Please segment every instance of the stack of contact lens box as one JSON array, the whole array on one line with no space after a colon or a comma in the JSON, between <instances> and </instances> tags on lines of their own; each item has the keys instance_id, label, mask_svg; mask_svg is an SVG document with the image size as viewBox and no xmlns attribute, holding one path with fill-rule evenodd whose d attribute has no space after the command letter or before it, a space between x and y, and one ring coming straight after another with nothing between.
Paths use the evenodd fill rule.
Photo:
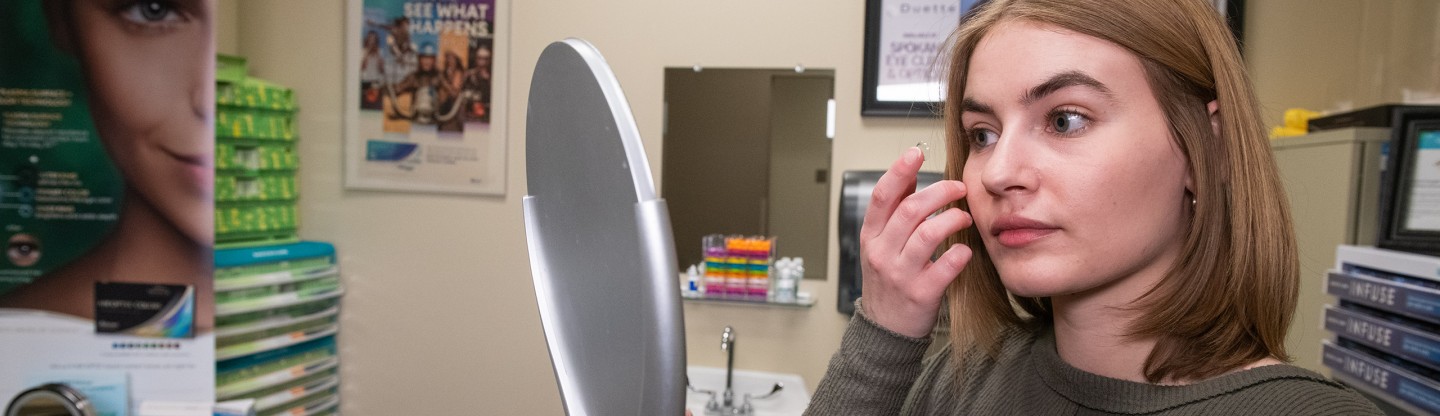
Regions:
<instances>
[{"instance_id":1,"label":"stack of contact lens box","mask_svg":"<svg viewBox=\"0 0 1440 416\"><path fill-rule=\"evenodd\" d=\"M1337 249L1337 266L1327 275L1326 291L1338 299L1338 304L1325 307L1324 327L1336 335L1334 341L1323 341L1323 364L1333 370L1334 377L1375 398L1382 408L1417 414L1440 414L1440 258L1375 248L1343 245Z\"/></svg>"},{"instance_id":2,"label":"stack of contact lens box","mask_svg":"<svg viewBox=\"0 0 1440 416\"><path fill-rule=\"evenodd\" d=\"M774 239L763 237L725 236L716 234L703 237L702 244L704 252L706 297L739 300L766 301L770 282L769 270L774 251Z\"/></svg>"},{"instance_id":3,"label":"stack of contact lens box","mask_svg":"<svg viewBox=\"0 0 1440 416\"><path fill-rule=\"evenodd\" d=\"M215 255L215 282L216 394L219 401L254 399L257 416L282 415L306 416L337 414L339 404L339 380L336 341L342 290L334 246L327 243L306 241L297 243L216 250Z\"/></svg>"},{"instance_id":4,"label":"stack of contact lens box","mask_svg":"<svg viewBox=\"0 0 1440 416\"><path fill-rule=\"evenodd\" d=\"M233 247L298 241L296 230L299 224L297 203L299 158L297 152L296 101L293 90L245 75L244 58L221 56L217 68L215 132L216 144L215 230L217 247Z\"/></svg>"}]
</instances>

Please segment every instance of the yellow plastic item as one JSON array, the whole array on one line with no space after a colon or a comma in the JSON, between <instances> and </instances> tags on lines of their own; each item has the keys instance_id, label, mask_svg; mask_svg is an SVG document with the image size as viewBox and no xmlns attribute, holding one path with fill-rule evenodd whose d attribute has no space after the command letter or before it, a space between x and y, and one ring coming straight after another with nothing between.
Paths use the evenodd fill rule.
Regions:
<instances>
[{"instance_id":1,"label":"yellow plastic item","mask_svg":"<svg viewBox=\"0 0 1440 416\"><path fill-rule=\"evenodd\" d=\"M1273 139L1284 137L1303 135L1308 133L1308 121L1313 118L1321 116L1321 113L1314 111L1301 108L1292 108L1286 110L1284 114L1284 125L1272 127L1269 137Z\"/></svg>"},{"instance_id":2,"label":"yellow plastic item","mask_svg":"<svg viewBox=\"0 0 1440 416\"><path fill-rule=\"evenodd\" d=\"M1321 116L1321 113L1301 108L1292 108L1285 111L1284 116L1285 127L1293 129L1298 129L1304 131L1308 131L1308 120Z\"/></svg>"}]
</instances>

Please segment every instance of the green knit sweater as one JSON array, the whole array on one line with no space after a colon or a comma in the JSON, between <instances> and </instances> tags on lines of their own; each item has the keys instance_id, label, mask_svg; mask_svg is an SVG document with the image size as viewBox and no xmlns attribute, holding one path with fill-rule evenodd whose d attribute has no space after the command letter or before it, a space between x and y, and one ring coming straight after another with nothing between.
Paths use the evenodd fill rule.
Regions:
<instances>
[{"instance_id":1,"label":"green knit sweater","mask_svg":"<svg viewBox=\"0 0 1440 416\"><path fill-rule=\"evenodd\" d=\"M1374 405L1348 388L1311 371L1288 365L1272 365L1236 372L1185 386L1164 386L1114 379L1079 370L1062 361L1056 351L1053 331L1009 331L1003 338L1000 354L994 359L974 360L957 376L949 345L929 358L923 358L931 340L910 338L888 331L873 323L858 309L811 400L806 415L1094 415L1113 414L1136 415L1382 415Z\"/></svg>"}]
</instances>

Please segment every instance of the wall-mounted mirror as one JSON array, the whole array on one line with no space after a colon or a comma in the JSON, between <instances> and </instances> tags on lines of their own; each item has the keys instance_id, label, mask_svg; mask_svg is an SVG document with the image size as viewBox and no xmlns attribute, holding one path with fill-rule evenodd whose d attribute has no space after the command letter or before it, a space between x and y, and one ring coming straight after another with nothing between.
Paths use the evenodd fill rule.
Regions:
<instances>
[{"instance_id":1,"label":"wall-mounted mirror","mask_svg":"<svg viewBox=\"0 0 1440 416\"><path fill-rule=\"evenodd\" d=\"M686 67L666 69L664 82L665 114L660 195L668 202L679 266L701 263L701 237L710 234L768 235L776 237L776 257L803 257L806 265L805 278L824 279L828 236L832 228L828 210L833 112L834 70L809 69L747 69Z\"/></svg>"}]
</instances>

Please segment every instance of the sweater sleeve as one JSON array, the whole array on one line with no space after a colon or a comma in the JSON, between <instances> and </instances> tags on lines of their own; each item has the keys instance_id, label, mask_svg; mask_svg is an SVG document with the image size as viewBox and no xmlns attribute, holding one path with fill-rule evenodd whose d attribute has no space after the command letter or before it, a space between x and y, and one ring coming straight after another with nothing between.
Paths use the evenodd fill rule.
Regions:
<instances>
[{"instance_id":1,"label":"sweater sleeve","mask_svg":"<svg viewBox=\"0 0 1440 416\"><path fill-rule=\"evenodd\" d=\"M820 382L805 413L807 415L898 415L912 386L921 372L924 354L931 343L931 338L920 339L907 337L882 328L864 315L863 309L857 299L856 313L848 325L839 349L832 357L825 375Z\"/></svg>"}]
</instances>

